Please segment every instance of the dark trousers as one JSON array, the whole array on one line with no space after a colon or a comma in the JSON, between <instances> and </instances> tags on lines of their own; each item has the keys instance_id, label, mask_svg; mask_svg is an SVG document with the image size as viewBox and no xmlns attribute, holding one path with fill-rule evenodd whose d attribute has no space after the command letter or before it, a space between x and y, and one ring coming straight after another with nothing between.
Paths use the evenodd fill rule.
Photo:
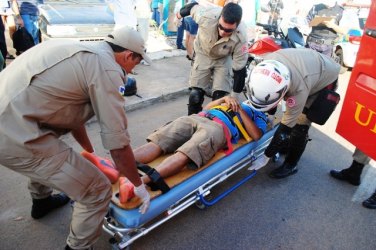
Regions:
<instances>
[{"instance_id":1,"label":"dark trousers","mask_svg":"<svg viewBox=\"0 0 376 250\"><path fill-rule=\"evenodd\" d=\"M177 32L177 36L176 43L177 47L182 47L183 45L183 41L185 26L185 22L183 17L182 22L182 24L178 27Z\"/></svg>"},{"instance_id":2,"label":"dark trousers","mask_svg":"<svg viewBox=\"0 0 376 250\"><path fill-rule=\"evenodd\" d=\"M1 18L0 19L0 48L2 56L4 60L4 62L2 66L1 64L1 68L5 67L5 61L7 53L7 49L5 37L5 28Z\"/></svg>"}]
</instances>

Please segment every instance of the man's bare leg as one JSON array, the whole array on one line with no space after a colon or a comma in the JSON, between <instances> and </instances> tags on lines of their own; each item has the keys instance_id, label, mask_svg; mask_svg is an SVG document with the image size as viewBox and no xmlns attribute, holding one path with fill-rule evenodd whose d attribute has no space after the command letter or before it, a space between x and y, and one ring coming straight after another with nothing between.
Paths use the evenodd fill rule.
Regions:
<instances>
[{"instance_id":1,"label":"man's bare leg","mask_svg":"<svg viewBox=\"0 0 376 250\"><path fill-rule=\"evenodd\" d=\"M164 160L155 168L159 173L162 178L166 178L167 177L172 176L178 173L187 165L190 160L186 155L180 152L177 152L172 155L168 157ZM150 178L146 175L142 177L143 182L146 184L150 182Z\"/></svg>"},{"instance_id":2,"label":"man's bare leg","mask_svg":"<svg viewBox=\"0 0 376 250\"><path fill-rule=\"evenodd\" d=\"M134 156L136 161L147 164L148 163L154 160L161 155L162 155L163 152L161 148L156 144L152 142L148 142L148 143L141 146L137 148L133 151Z\"/></svg>"}]
</instances>

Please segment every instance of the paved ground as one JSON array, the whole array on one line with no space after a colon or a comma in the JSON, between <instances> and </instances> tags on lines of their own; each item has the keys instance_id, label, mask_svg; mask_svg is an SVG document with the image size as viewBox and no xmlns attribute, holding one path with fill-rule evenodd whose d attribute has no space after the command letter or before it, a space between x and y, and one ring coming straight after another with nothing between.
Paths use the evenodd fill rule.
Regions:
<instances>
[{"instance_id":1,"label":"paved ground","mask_svg":"<svg viewBox=\"0 0 376 250\"><path fill-rule=\"evenodd\" d=\"M229 196L225 202L219 203L217 207L204 212L191 209L135 243L134 249L228 249L232 248L245 249L373 249L375 242L372 232L374 232L374 212L361 207L360 203L374 190L374 160L364 173L363 184L358 188L333 181L327 173L330 168L346 166L351 160L352 146L334 132L340 107L338 107L331 123L324 126L313 126L312 131L315 140L309 144L307 151L300 164L299 174L287 181L270 181L265 174L270 170L263 169L256 182L241 189L237 195ZM139 96L126 97L126 108L130 120L136 122L133 126L135 137L133 143L141 144L145 132L140 132L147 122L149 117L154 117L164 110L174 108L174 116L182 114L181 109L185 108L184 100L177 103L171 99L187 93L190 64L184 56L186 52L174 49L172 39L165 40L161 37L150 34L148 48L149 53L154 60L152 66L140 65L135 68ZM0 184L2 197L0 219L3 226L0 229L0 249L25 249L29 246L39 249L56 249L64 244L71 212L69 207L60 210L42 221L35 221L30 218L30 197L26 187L27 178L1 167L0 172L3 178ZM97 249L107 249L107 238L104 233L96 245ZM341 77L340 92L345 92L349 72ZM147 106L152 109L146 113L130 112ZM97 130L95 122L88 125L89 130ZM161 120L168 120L165 112ZM169 102L160 104L156 102L169 100ZM229 211L237 212L229 215ZM158 125L151 124L155 129Z\"/></svg>"}]
</instances>

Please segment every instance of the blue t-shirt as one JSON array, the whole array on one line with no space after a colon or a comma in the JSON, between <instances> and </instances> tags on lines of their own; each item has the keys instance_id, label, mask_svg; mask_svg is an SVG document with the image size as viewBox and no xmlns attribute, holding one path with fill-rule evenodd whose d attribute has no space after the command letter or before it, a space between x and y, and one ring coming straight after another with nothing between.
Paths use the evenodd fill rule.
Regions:
<instances>
[{"instance_id":1,"label":"blue t-shirt","mask_svg":"<svg viewBox=\"0 0 376 250\"><path fill-rule=\"evenodd\" d=\"M231 142L233 143L237 143L241 136L241 134L239 130L236 126L234 121L227 115L222 112L222 111L214 109L211 109L206 111L208 113L218 118L229 128L231 135ZM243 102L241 105L243 109L255 124L262 132L263 134L266 132L267 128L268 119L265 113L258 111L255 110L248 105ZM241 122L242 122L241 117L239 113L235 112Z\"/></svg>"}]
</instances>

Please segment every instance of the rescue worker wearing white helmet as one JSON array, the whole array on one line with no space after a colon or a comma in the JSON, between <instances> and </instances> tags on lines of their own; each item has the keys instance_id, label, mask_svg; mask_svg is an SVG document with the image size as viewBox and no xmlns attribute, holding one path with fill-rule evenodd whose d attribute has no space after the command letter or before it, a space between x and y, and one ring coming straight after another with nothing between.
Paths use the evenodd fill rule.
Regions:
<instances>
[{"instance_id":1,"label":"rescue worker wearing white helmet","mask_svg":"<svg viewBox=\"0 0 376 250\"><path fill-rule=\"evenodd\" d=\"M271 142L265 151L264 155L253 163L259 167L265 166L269 161L269 159L277 153L286 153L284 163L279 167L271 172L269 176L273 178L284 178L297 172L297 164L305 149L308 139L308 131L312 122L323 125L333 111L339 100L339 95L334 92L337 85L337 81L340 67L334 60L327 56L310 49L303 48L301 49L284 49L268 54L263 62L259 63L253 70L250 76L248 95L249 103L257 110L270 112L276 109L279 102L283 99L286 101L286 110L283 115L281 122Z\"/></svg>"}]
</instances>

